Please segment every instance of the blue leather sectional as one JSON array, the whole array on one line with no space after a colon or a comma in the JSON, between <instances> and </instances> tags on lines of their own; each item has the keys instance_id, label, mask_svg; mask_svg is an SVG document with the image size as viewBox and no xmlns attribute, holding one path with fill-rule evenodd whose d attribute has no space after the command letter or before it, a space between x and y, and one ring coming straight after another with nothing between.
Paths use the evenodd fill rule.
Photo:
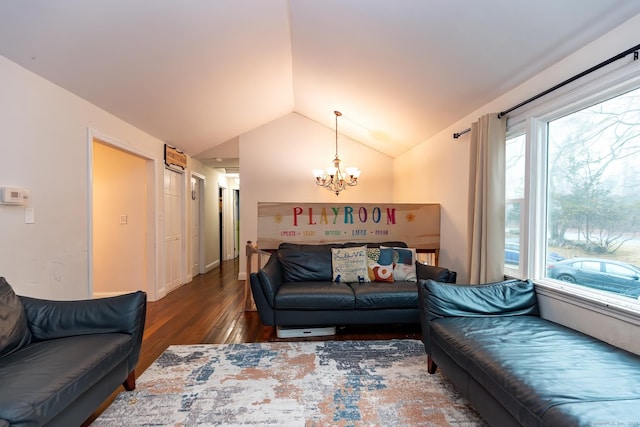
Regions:
<instances>
[{"instance_id":1,"label":"blue leather sectional","mask_svg":"<svg viewBox=\"0 0 640 427\"><path fill-rule=\"evenodd\" d=\"M419 282L422 333L431 374L439 367L443 373L470 402L490 425L498 427L519 426L554 426L563 427L640 425L640 357L589 336L540 317L534 284L529 281L513 280L483 285L455 285L425 280Z\"/></svg>"}]
</instances>

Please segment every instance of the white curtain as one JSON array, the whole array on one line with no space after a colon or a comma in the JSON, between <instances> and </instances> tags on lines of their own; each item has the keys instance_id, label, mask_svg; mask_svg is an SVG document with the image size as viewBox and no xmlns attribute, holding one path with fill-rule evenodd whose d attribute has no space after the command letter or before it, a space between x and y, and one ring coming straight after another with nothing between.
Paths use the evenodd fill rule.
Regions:
<instances>
[{"instance_id":1,"label":"white curtain","mask_svg":"<svg viewBox=\"0 0 640 427\"><path fill-rule=\"evenodd\" d=\"M471 126L469 205L469 234L470 247L469 260L470 284L490 283L503 280L504 276L505 188L505 162L506 118L499 118L496 113L483 116Z\"/></svg>"}]
</instances>

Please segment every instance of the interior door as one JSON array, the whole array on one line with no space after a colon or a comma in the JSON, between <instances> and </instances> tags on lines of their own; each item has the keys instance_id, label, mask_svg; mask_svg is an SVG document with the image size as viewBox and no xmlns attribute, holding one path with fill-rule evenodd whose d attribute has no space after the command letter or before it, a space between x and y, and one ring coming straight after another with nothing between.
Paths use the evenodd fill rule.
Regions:
<instances>
[{"instance_id":1,"label":"interior door","mask_svg":"<svg viewBox=\"0 0 640 427\"><path fill-rule=\"evenodd\" d=\"M182 284L182 218L182 183L183 175L175 171L169 169L165 169L164 176L164 239L165 269L165 288L167 293Z\"/></svg>"},{"instance_id":2,"label":"interior door","mask_svg":"<svg viewBox=\"0 0 640 427\"><path fill-rule=\"evenodd\" d=\"M192 256L191 273L193 277L200 274L200 200L201 198L199 181L197 177L191 176L191 220Z\"/></svg>"}]
</instances>

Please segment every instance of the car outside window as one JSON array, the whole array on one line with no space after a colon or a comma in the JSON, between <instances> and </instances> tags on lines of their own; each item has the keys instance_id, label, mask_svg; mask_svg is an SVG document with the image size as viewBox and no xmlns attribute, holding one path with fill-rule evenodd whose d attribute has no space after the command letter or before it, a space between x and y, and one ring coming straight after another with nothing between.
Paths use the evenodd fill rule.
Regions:
<instances>
[{"instance_id":1,"label":"car outside window","mask_svg":"<svg viewBox=\"0 0 640 427\"><path fill-rule=\"evenodd\" d=\"M577 263L576 267L579 268L589 271L596 272L600 272L601 270L601 264L600 262L592 261L583 261L578 263Z\"/></svg>"},{"instance_id":2,"label":"car outside window","mask_svg":"<svg viewBox=\"0 0 640 427\"><path fill-rule=\"evenodd\" d=\"M610 274L632 279L638 279L638 274L632 270L628 268L616 264L604 263L605 271Z\"/></svg>"}]
</instances>

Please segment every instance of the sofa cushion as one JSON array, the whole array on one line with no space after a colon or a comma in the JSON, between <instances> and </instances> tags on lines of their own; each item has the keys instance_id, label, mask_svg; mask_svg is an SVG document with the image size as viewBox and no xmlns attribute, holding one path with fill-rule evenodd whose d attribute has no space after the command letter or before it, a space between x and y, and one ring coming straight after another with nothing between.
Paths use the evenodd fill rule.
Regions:
<instances>
[{"instance_id":1,"label":"sofa cushion","mask_svg":"<svg viewBox=\"0 0 640 427\"><path fill-rule=\"evenodd\" d=\"M74 401L108 373L126 360L134 344L131 335L116 333L111 334L99 334L62 338L29 344L18 351L3 358L0 366L0 419L8 419L12 425L20 420L20 425L44 425L53 417Z\"/></svg>"},{"instance_id":2,"label":"sofa cushion","mask_svg":"<svg viewBox=\"0 0 640 427\"><path fill-rule=\"evenodd\" d=\"M370 281L375 282L394 282L393 269L393 250L388 248L384 249L367 247L367 257L368 273Z\"/></svg>"},{"instance_id":3,"label":"sofa cushion","mask_svg":"<svg viewBox=\"0 0 640 427\"><path fill-rule=\"evenodd\" d=\"M417 286L416 282L397 282L393 283L381 282L373 282L364 284L354 283L350 284L355 296L355 304L357 309L391 309L418 308L418 299Z\"/></svg>"},{"instance_id":4,"label":"sofa cushion","mask_svg":"<svg viewBox=\"0 0 640 427\"><path fill-rule=\"evenodd\" d=\"M538 303L533 282L514 279L495 283L476 285L460 285L437 282L430 279L420 281L426 292L424 299L428 320L436 318L455 316L473 317L519 315L539 315Z\"/></svg>"},{"instance_id":5,"label":"sofa cushion","mask_svg":"<svg viewBox=\"0 0 640 427\"><path fill-rule=\"evenodd\" d=\"M275 299L274 308L288 310L351 310L355 308L355 300L353 291L348 284L331 282L332 281L318 282L287 282L282 284L279 288Z\"/></svg>"},{"instance_id":6,"label":"sofa cushion","mask_svg":"<svg viewBox=\"0 0 640 427\"><path fill-rule=\"evenodd\" d=\"M366 246L358 246L360 247L340 248L331 248L332 258L332 266L333 280L336 282L370 282L368 274Z\"/></svg>"},{"instance_id":7,"label":"sofa cushion","mask_svg":"<svg viewBox=\"0 0 640 427\"><path fill-rule=\"evenodd\" d=\"M277 255L282 267L284 282L311 281L332 281L331 248L342 246L337 244L317 245L310 245L286 243L281 243L277 252Z\"/></svg>"},{"instance_id":8,"label":"sofa cushion","mask_svg":"<svg viewBox=\"0 0 640 427\"><path fill-rule=\"evenodd\" d=\"M394 247L392 249L394 269L393 272L395 281L417 281L416 266L415 267L416 255L416 248ZM385 248L383 245L381 248Z\"/></svg>"},{"instance_id":9,"label":"sofa cushion","mask_svg":"<svg viewBox=\"0 0 640 427\"><path fill-rule=\"evenodd\" d=\"M28 325L32 335L32 342L78 335L87 335L99 333L123 333L141 335L144 327L144 317L146 310L146 294L140 290L136 292L103 298L79 300L45 300L26 297L20 297L26 312Z\"/></svg>"},{"instance_id":10,"label":"sofa cushion","mask_svg":"<svg viewBox=\"0 0 640 427\"><path fill-rule=\"evenodd\" d=\"M22 303L4 277L0 277L0 357L6 356L16 351L30 342L31 336L28 326L25 311Z\"/></svg>"}]
</instances>

